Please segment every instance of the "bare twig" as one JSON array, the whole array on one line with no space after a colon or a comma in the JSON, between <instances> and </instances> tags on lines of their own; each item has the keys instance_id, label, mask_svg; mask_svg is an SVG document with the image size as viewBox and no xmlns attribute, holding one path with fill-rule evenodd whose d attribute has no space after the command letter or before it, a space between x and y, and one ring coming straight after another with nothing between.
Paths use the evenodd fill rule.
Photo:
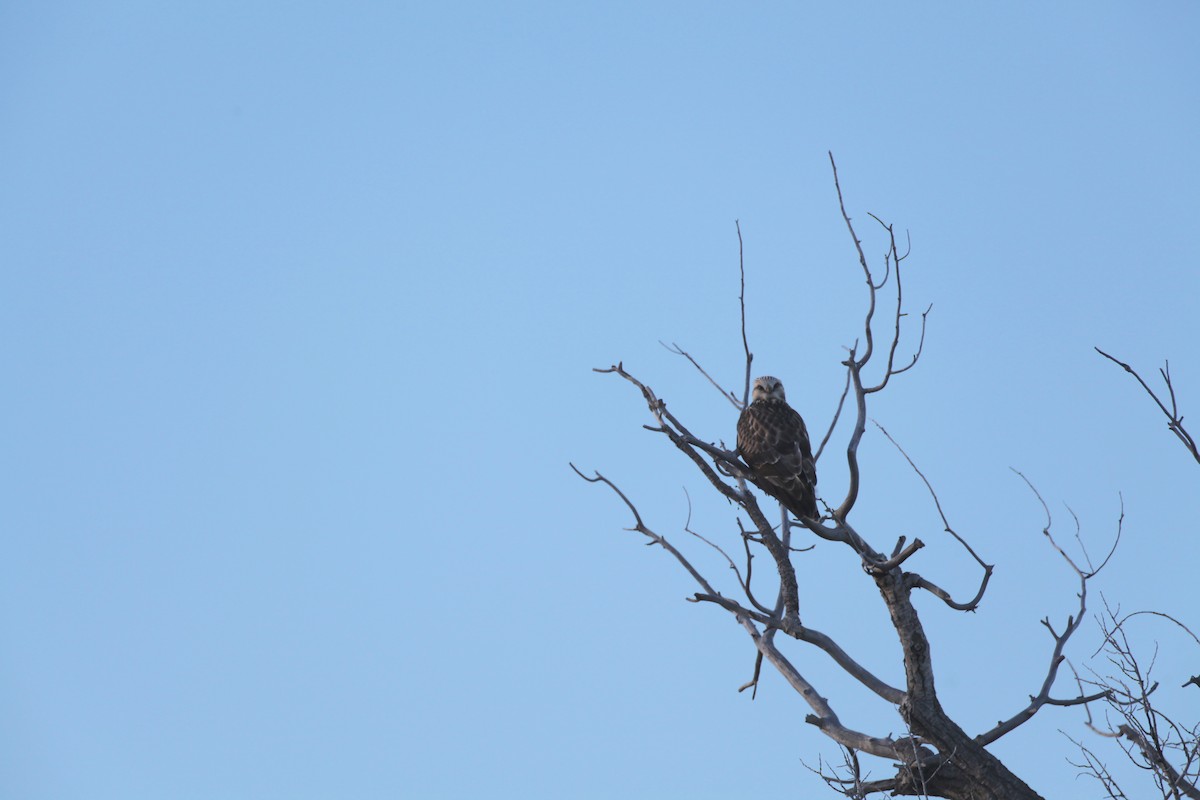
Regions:
<instances>
[{"instance_id":1,"label":"bare twig","mask_svg":"<svg viewBox=\"0 0 1200 800\"><path fill-rule=\"evenodd\" d=\"M814 455L814 463L818 462L822 453L834 430L840 417L851 383L851 374L848 369L846 378L846 382L833 417L829 426Z\"/></svg>"},{"instance_id":2,"label":"bare twig","mask_svg":"<svg viewBox=\"0 0 1200 800\"><path fill-rule=\"evenodd\" d=\"M761 651L757 651L756 655L752 678L746 683L738 687L739 694L748 688L752 689L751 700L756 699L757 690L759 683L763 658Z\"/></svg>"},{"instance_id":3,"label":"bare twig","mask_svg":"<svg viewBox=\"0 0 1200 800\"><path fill-rule=\"evenodd\" d=\"M893 375L901 374L914 366L919 359L923 346L927 317L932 307L931 304L922 315L922 328L919 347L908 364L898 370L894 368L895 354L899 343L901 319L905 316L903 309L903 295L900 264L908 255L907 251L903 256L898 253L893 226L884 222L874 215L870 214L887 232L889 245L884 257L886 265L894 262L896 293L896 309L894 317L894 332L890 343L887 364L883 377L877 385L864 389L868 393L874 393L883 390ZM885 274L885 280L879 284L881 288L887 279Z\"/></svg>"},{"instance_id":4,"label":"bare twig","mask_svg":"<svg viewBox=\"0 0 1200 800\"><path fill-rule=\"evenodd\" d=\"M876 292L879 287L873 281L868 263L861 242L854 229L851 219L846 210L835 161L831 151L829 156L841 214L854 243L869 291L869 303L864 325L866 334L866 349L858 363L861 368L869 361L873 351L873 337L871 325L876 305Z\"/></svg>"},{"instance_id":5,"label":"bare twig","mask_svg":"<svg viewBox=\"0 0 1200 800\"><path fill-rule=\"evenodd\" d=\"M864 800L868 793L864 789L863 777L861 765L856 750L842 746L841 750L843 755L842 768L849 777L843 778L838 777L836 773L831 774L826 772L824 759L818 757L818 767L814 768L801 759L802 765L822 779L828 787L852 800Z\"/></svg>"},{"instance_id":6,"label":"bare twig","mask_svg":"<svg viewBox=\"0 0 1200 800\"><path fill-rule=\"evenodd\" d=\"M1109 662L1119 671L1121 677L1101 677L1089 682L1109 690L1108 707L1119 721L1109 725L1107 730L1098 727L1088 714L1088 727L1101 735L1120 739L1126 756L1137 766L1150 772L1164 798L1190 798L1200 800L1200 725L1185 729L1155 707L1151 698L1159 684L1151 678L1153 660L1144 671L1121 624L1133 614L1118 622L1117 613L1105 602L1105 615L1101 620ZM1100 770L1086 748L1076 743L1084 754L1086 771L1103 783L1106 770Z\"/></svg>"},{"instance_id":7,"label":"bare twig","mask_svg":"<svg viewBox=\"0 0 1200 800\"><path fill-rule=\"evenodd\" d=\"M975 599L969 603L960 605L953 602L948 595L923 579L918 583L914 584L933 592L943 599L949 605L960 610L974 610L984 594L995 566L983 561L968 543L950 526L935 490L925 474L918 468L913 460L884 427L876 421L872 420L882 433L897 449L924 483L933 501L944 526L944 530L952 535L984 570L982 580Z\"/></svg>"},{"instance_id":8,"label":"bare twig","mask_svg":"<svg viewBox=\"0 0 1200 800\"><path fill-rule=\"evenodd\" d=\"M744 387L742 402L743 409L749 404L749 399L751 383L751 368L753 356L749 348L746 330L744 253L743 239L740 227L740 221L735 220L739 247L739 264L740 286L739 300L742 338L745 355L745 364Z\"/></svg>"},{"instance_id":9,"label":"bare twig","mask_svg":"<svg viewBox=\"0 0 1200 800\"><path fill-rule=\"evenodd\" d=\"M688 352L683 350L678 344L673 342L669 345L660 340L660 344L671 353L684 357L720 392L722 396L734 406L734 408L739 410L745 406L732 391L724 389Z\"/></svg>"},{"instance_id":10,"label":"bare twig","mask_svg":"<svg viewBox=\"0 0 1200 800\"><path fill-rule=\"evenodd\" d=\"M730 568L734 573L741 588L753 606L763 613L774 613L759 602L754 596L749 583L749 572L744 580L736 564L723 548L690 528L691 522L692 508L690 495L684 487L684 492L687 499L688 512L684 530L715 550L726 559Z\"/></svg>"},{"instance_id":11,"label":"bare twig","mask_svg":"<svg viewBox=\"0 0 1200 800\"><path fill-rule=\"evenodd\" d=\"M708 593L715 593L714 589L708 582L691 564L686 557L663 537L657 534L645 525L636 507L620 489L610 480L598 472L594 472L594 477L587 477L571 462L571 469L584 480L590 483L602 483L608 486L625 504L633 515L635 520L635 525L625 530L639 532L651 540L651 543L661 546L671 554Z\"/></svg>"},{"instance_id":12,"label":"bare twig","mask_svg":"<svg viewBox=\"0 0 1200 800\"><path fill-rule=\"evenodd\" d=\"M1169 371L1169 362L1164 362L1164 367L1160 370L1160 374L1166 386L1170 399L1171 406L1170 410L1154 391L1150 388L1137 371L1128 364L1121 361L1096 346L1095 349L1098 353L1118 365L1135 378L1146 392L1155 402L1163 413L1169 419L1168 427L1179 439L1188 450L1196 461L1200 464L1200 451L1195 440L1183 425L1183 416L1179 413L1173 385Z\"/></svg>"},{"instance_id":13,"label":"bare twig","mask_svg":"<svg viewBox=\"0 0 1200 800\"><path fill-rule=\"evenodd\" d=\"M1087 561L1090 573L1094 575L1103 570L1114 554L1121 540L1125 512L1123 494L1118 493L1120 506L1116 534L1112 545L1109 551L1099 566L1095 568L1079 533L1078 518L1071 512L1077 523L1076 540Z\"/></svg>"},{"instance_id":14,"label":"bare twig","mask_svg":"<svg viewBox=\"0 0 1200 800\"><path fill-rule=\"evenodd\" d=\"M1081 625L1086 609L1088 580L1096 574L1095 570L1088 572L1083 571L1055 540L1051 532L1052 519L1048 506L1038 490L1024 474L1014 469L1015 473L1023 480L1041 505L1046 519L1042 532L1050 544L1066 562L1079 578L1079 606L1076 614L1068 615L1063 633L1057 633L1047 617L1041 621L1055 641L1046 675L1039 693L1035 696L1031 695L1029 704L1011 718L1000 722L992 729L976 737L976 741L985 744L995 741L1030 719L1046 704L1064 706L1083 704L1112 695L1105 689L1098 693L1067 699L1052 699L1049 694L1057 675L1058 668L1065 659L1063 652L1068 641Z\"/></svg>"},{"instance_id":15,"label":"bare twig","mask_svg":"<svg viewBox=\"0 0 1200 800\"><path fill-rule=\"evenodd\" d=\"M1161 612L1149 610L1132 612L1122 617L1108 633L1103 641L1093 654L1093 656L1097 654L1110 643L1111 637L1119 631L1130 618L1145 615L1154 616L1166 619L1182 629L1195 642L1200 646L1200 638L1186 625L1171 615Z\"/></svg>"},{"instance_id":16,"label":"bare twig","mask_svg":"<svg viewBox=\"0 0 1200 800\"><path fill-rule=\"evenodd\" d=\"M1088 774L1097 780L1105 790L1108 800L1130 800L1124 792L1109 771L1105 762L1091 750L1081 743L1064 733L1067 739L1078 747L1084 758L1083 763L1072 761L1067 762L1081 770L1081 774Z\"/></svg>"}]
</instances>

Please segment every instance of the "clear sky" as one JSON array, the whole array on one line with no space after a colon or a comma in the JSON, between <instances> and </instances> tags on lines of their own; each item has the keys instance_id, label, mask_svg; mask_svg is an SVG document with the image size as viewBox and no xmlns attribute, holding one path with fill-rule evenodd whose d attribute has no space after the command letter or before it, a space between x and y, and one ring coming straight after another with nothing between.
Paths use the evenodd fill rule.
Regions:
<instances>
[{"instance_id":1,"label":"clear sky","mask_svg":"<svg viewBox=\"0 0 1200 800\"><path fill-rule=\"evenodd\" d=\"M679 342L729 385L741 377L735 219L744 229L754 372L780 376L812 429L825 430L843 384L839 362L861 326L863 283L837 209L826 152L832 150L870 255L883 252L867 211L912 232L906 289L915 309L933 303L924 359L871 407L935 483L951 521L997 569L979 613L964 616L922 596L944 703L972 733L1016 712L1041 685L1052 645L1040 618L1062 623L1076 608L1074 577L1043 540L1041 509L1009 467L1025 471L1051 504L1057 532L1070 543L1069 503L1093 552L1107 549L1124 493L1125 541L1093 588L1127 610L1158 608L1200 625L1195 596L1199 472L1135 384L1091 350L1099 344L1147 371L1170 357L1184 408L1200 419L1196 221L1200 208L1200 9L1193 3L918 4L61 2L0 5L0 527L0 796L23 799L821 797L822 785L803 765L838 751L802 718L809 709L772 675L753 702L735 688L750 677L754 651L724 612L683 602L695 588L662 551L641 546L617 498L572 476L568 460L618 480L654 528L687 549L715 581L729 581L721 562L683 532L690 491L697 531L734 543L735 517L670 446L639 427L649 419L633 387L590 371L622 359L702 436L732 440L735 410L658 340ZM858 529L882 549L902 533L928 542L911 567L959 595L972 593L979 575L942 528L916 477L877 432L867 433ZM803 617L898 684L895 638L873 586L845 550L823 543L799 559ZM1084 715L1051 707L994 749L1046 797L1100 797L1066 762ZM850 727L899 733L899 717L812 652L794 648L796 661ZM1159 642L1163 700L1186 722L1200 720L1200 692L1177 687L1200 668L1200 648L1153 620L1132 630L1143 647ZM1090 621L1067 654L1083 670L1098 640ZM820 486L835 495L846 477L828 458Z\"/></svg>"}]
</instances>

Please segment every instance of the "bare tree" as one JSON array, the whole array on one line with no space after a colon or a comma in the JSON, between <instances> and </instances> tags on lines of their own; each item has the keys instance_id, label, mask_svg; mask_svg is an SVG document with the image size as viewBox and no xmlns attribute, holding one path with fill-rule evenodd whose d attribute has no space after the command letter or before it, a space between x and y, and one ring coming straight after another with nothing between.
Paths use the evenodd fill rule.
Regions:
<instances>
[{"instance_id":1,"label":"bare tree","mask_svg":"<svg viewBox=\"0 0 1200 800\"><path fill-rule=\"evenodd\" d=\"M841 214L851 238L866 286L867 306L859 340L850 347L843 363L847 379L833 421L814 455L820 460L848 403L850 430L844 447L848 473L843 495L818 519L793 520L785 509L778 525L751 487L766 491L753 469L716 437L698 436L669 409L667 402L620 363L596 372L617 376L638 389L654 421L645 428L664 437L698 469L710 486L737 509L737 560L721 544L685 530L721 553L737 586L727 593L695 567L685 553L649 526L630 497L603 474L576 472L585 480L609 487L627 507L635 522L631 528L667 551L700 587L691 600L720 608L744 629L756 651L755 675L743 688L756 687L763 661L775 669L812 709L805 720L844 749L841 772L817 767L829 785L848 797L863 798L874 793L973 800L1024 800L1040 796L990 752L988 746L1017 729L1047 705L1071 706L1111 697L1109 686L1065 697L1052 695L1068 641L1079 628L1086 612L1089 582L1103 566L1069 556L1052 536L1050 511L1032 484L1025 481L1044 513L1043 536L1077 575L1079 606L1060 626L1043 619L1051 638L1045 678L1026 704L986 731L968 732L947 714L938 698L932 650L911 595L917 590L929 592L955 611L973 611L984 597L993 569L949 523L931 483L904 454L926 485L946 530L979 566L978 588L973 598L957 600L934 581L911 569L924 542L899 535L890 549L882 549L849 521L861 493L859 446L867 426L869 400L918 363L923 349L928 308L921 315L919 338L909 357L896 359L908 321L901 272L910 250L900 251L894 227L871 215L881 228L885 246L882 268L872 267L845 204L832 155L830 159ZM802 622L792 534L804 531L844 548L851 561L875 584L902 650L904 685L894 687L870 671L830 635ZM900 735L858 731L843 724L832 703L780 646L789 639L821 651L879 701L895 708L907 729ZM745 331L745 270L742 262L740 303L746 379L739 393L722 387L681 347L672 350L687 359L738 409L748 402L752 356ZM859 764L863 755L890 762L889 777L867 781ZM756 554L768 555L775 570L766 587L751 568ZM884 302L889 311L876 315Z\"/></svg>"},{"instance_id":2,"label":"bare tree","mask_svg":"<svg viewBox=\"0 0 1200 800\"><path fill-rule=\"evenodd\" d=\"M1104 653L1102 666L1088 668L1088 677L1078 677L1079 685L1106 690L1101 719L1094 718L1090 707L1088 711L1088 727L1097 734L1116 741L1129 761L1142 770L1164 800L1200 799L1200 723L1184 724L1163 711L1153 698L1160 684L1152 678L1158 646L1147 660L1130 641L1128 630L1135 618L1157 618L1167 620L1200 647L1200 640L1186 625L1168 614L1156 611L1139 611L1123 615L1107 604L1097 619L1104 638L1096 654ZM1097 352L1123 369L1136 380L1168 419L1168 428L1199 464L1200 458L1196 442L1184 426L1167 361L1159 371L1169 398L1170 408L1131 366L1097 347ZM1073 764L1101 784L1110 799L1120 800L1130 797L1109 769L1104 758L1082 741L1072 738L1080 752L1080 760ZM1194 675L1182 684L1184 688L1193 684L1200 688L1200 675Z\"/></svg>"},{"instance_id":3,"label":"bare tree","mask_svg":"<svg viewBox=\"0 0 1200 800\"><path fill-rule=\"evenodd\" d=\"M1089 669L1090 677L1079 677L1079 684L1106 690L1101 719L1095 719L1089 708L1087 726L1097 734L1115 740L1132 763L1143 771L1164 800L1200 799L1200 722L1187 727L1156 706L1153 696L1160 686L1153 678L1157 649L1148 660L1140 658L1128 635L1128 623L1134 618L1148 615L1169 620L1200 646L1200 640L1185 625L1167 614L1143 611L1123 615L1106 604L1099 621L1105 639L1096 653L1104 652L1105 666ZM1083 742L1072 738L1080 750L1081 760L1072 763L1100 783L1111 800L1119 800L1130 797L1109 769L1105 760ZM1200 681L1194 677L1182 685ZM1133 796L1144 797L1144 791Z\"/></svg>"}]
</instances>

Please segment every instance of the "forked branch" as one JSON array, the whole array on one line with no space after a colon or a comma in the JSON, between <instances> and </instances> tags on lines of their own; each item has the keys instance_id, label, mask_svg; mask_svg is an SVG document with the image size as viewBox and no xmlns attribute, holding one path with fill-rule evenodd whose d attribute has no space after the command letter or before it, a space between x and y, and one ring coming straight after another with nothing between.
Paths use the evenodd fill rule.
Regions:
<instances>
[{"instance_id":1,"label":"forked branch","mask_svg":"<svg viewBox=\"0 0 1200 800\"><path fill-rule=\"evenodd\" d=\"M774 616L742 606L735 601L720 595L704 577L677 548L646 525L635 505L612 481L596 471L590 478L571 463L572 470L587 482L605 484L622 500L634 518L634 525L626 530L638 532L671 554L704 590L695 595L695 600L713 603L731 612L751 637L757 649L804 699L813 711L806 720L843 745L891 759L898 758L897 742L889 737L874 737L843 726L829 703L779 650L775 645L770 630L779 629L798 639L814 644L826 652L863 684L891 702L898 703L903 699L903 692L885 684L854 661L828 636L802 627L796 620ZM769 627L765 636L756 625Z\"/></svg>"},{"instance_id":2,"label":"forked branch","mask_svg":"<svg viewBox=\"0 0 1200 800\"><path fill-rule=\"evenodd\" d=\"M883 255L885 269L883 279L876 281L851 217L847 211L833 155L829 153L830 161L841 215L853 242L867 287L869 304L863 321L864 348L860 354L857 343L844 363L848 371L846 384L854 390L856 417L847 448L849 483L844 501L832 512L835 521L844 522L857 500L860 483L858 450L866 425L866 395L881 391L887 386L892 376L908 371L916 364L923 350L927 318L932 305L922 313L920 341L907 365L896 367L895 358L901 335L901 323L905 316L901 265L911 251L910 245L903 254L898 250L894 227L871 215L884 229L887 235L887 246ZM888 346L887 362L877 383L870 385L864 383L863 374L875 351L874 320L878 302L878 292L886 286L893 274L895 286L895 309L891 323L892 333Z\"/></svg>"},{"instance_id":3,"label":"forked branch","mask_svg":"<svg viewBox=\"0 0 1200 800\"><path fill-rule=\"evenodd\" d=\"M1107 720L1103 728L1095 723L1089 709L1087 726L1100 735L1121 740L1124 753L1136 766L1150 772L1163 798L1190 798L1200 800L1200 725L1186 726L1179 724L1156 707L1152 697L1159 684L1152 679L1153 661L1143 670L1123 626L1140 611L1122 618L1105 602L1105 614L1099 619L1105 635L1103 646L1109 662L1117 671L1116 676L1099 676L1085 682L1107 690ZM1124 797L1104 764L1082 743L1076 742L1085 760L1078 765L1103 785L1111 797ZM1178 625L1195 639L1190 630L1172 617L1161 615Z\"/></svg>"},{"instance_id":4,"label":"forked branch","mask_svg":"<svg viewBox=\"0 0 1200 800\"><path fill-rule=\"evenodd\" d=\"M649 387L631 375L620 363L606 369L593 369L598 373L618 375L639 388L652 414L660 425L649 430L666 435L675 446L691 460L717 490L729 500L744 509L758 529L758 535L777 565L787 615L798 619L798 593L795 571L787 548L776 534L760 508L753 493L735 488L722 480L714 466L705 461L697 450L701 450L712 458L715 466L744 480L756 481L753 472L733 454L706 443L693 435L668 409Z\"/></svg>"},{"instance_id":5,"label":"forked branch","mask_svg":"<svg viewBox=\"0 0 1200 800\"><path fill-rule=\"evenodd\" d=\"M1068 706L1079 705L1110 697L1112 693L1106 689L1065 699L1050 698L1050 693L1061 665L1065 660L1064 649L1071 636L1079 629L1086 611L1088 581L1098 573L1103 566L1085 571L1078 566L1056 541L1051 531L1052 519L1048 506L1032 482L1022 473L1014 469L1015 473L1023 480L1041 505L1045 516L1045 523L1042 533L1053 549L1058 552L1079 579L1078 608L1076 613L1067 617L1062 633L1058 633L1047 617L1041 621L1055 641L1046 675L1038 695L1030 695L1030 703L1009 719L1000 722L992 729L976 737L976 741L986 745L998 739L1028 721L1045 705ZM1123 509L1118 524L1117 538L1119 539L1124 516ZM1075 518L1077 540L1080 522Z\"/></svg>"},{"instance_id":6,"label":"forked branch","mask_svg":"<svg viewBox=\"0 0 1200 800\"><path fill-rule=\"evenodd\" d=\"M1164 367L1159 370L1166 387L1170 402L1170 409L1162 400L1147 384L1137 371L1128 364L1121 361L1096 346L1094 349L1101 355L1118 365L1135 378L1145 391L1155 402L1168 420L1168 429L1172 431L1190 453L1195 460L1200 464L1200 451L1195 440L1183 425L1183 417L1179 412L1177 401L1169 370L1169 362L1164 362Z\"/></svg>"}]
</instances>

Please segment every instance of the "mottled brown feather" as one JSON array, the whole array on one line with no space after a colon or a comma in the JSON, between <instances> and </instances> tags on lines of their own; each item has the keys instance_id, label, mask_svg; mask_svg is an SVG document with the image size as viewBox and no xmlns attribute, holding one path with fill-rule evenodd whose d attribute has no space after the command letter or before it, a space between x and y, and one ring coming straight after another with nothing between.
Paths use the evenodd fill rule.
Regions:
<instances>
[{"instance_id":1,"label":"mottled brown feather","mask_svg":"<svg viewBox=\"0 0 1200 800\"><path fill-rule=\"evenodd\" d=\"M739 452L758 477L762 488L782 503L793 513L802 517L817 518L818 514L815 495L816 475L809 438L802 417L782 399L764 397L753 402L742 412L737 425L737 437Z\"/></svg>"}]
</instances>

